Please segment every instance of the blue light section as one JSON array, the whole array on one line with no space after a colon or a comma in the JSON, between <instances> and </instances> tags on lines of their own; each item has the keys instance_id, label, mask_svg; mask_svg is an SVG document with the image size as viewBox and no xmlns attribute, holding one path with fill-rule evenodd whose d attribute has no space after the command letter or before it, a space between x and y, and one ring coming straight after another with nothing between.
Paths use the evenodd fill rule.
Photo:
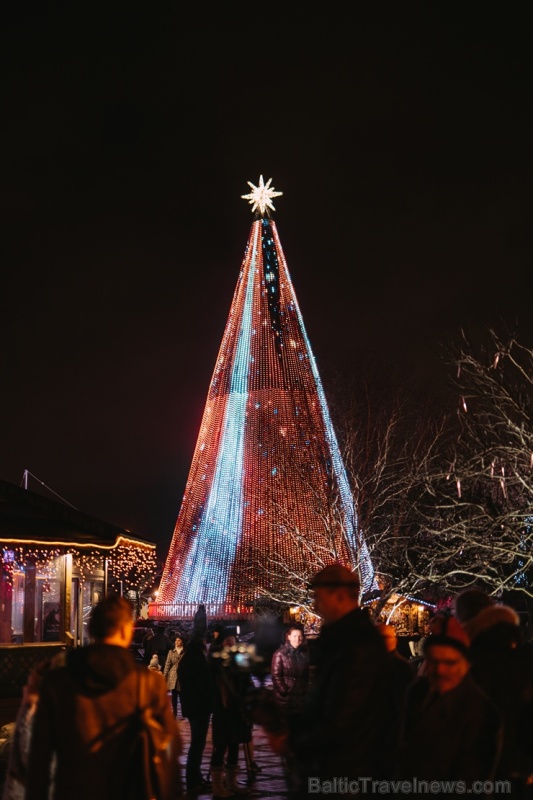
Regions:
<instances>
[{"instance_id":1,"label":"blue light section","mask_svg":"<svg viewBox=\"0 0 533 800\"><path fill-rule=\"evenodd\" d=\"M246 407L248 398L248 372L249 368L254 280L257 252L254 245L250 266L241 326L231 377L230 391L227 397L221 438L211 487L201 521L181 576L178 594L186 602L219 603L224 602L235 559L235 554L242 530L243 494L243 463Z\"/></svg>"},{"instance_id":2,"label":"blue light section","mask_svg":"<svg viewBox=\"0 0 533 800\"><path fill-rule=\"evenodd\" d=\"M331 460L341 499L344 516L344 523L347 540L352 548L355 563L359 563L363 593L378 588L373 566L366 543L358 527L352 494L347 476L330 416L327 401L323 389L320 377L298 304L295 302L295 308L300 326L305 342L320 403ZM293 289L291 296L295 297Z\"/></svg>"}]
</instances>

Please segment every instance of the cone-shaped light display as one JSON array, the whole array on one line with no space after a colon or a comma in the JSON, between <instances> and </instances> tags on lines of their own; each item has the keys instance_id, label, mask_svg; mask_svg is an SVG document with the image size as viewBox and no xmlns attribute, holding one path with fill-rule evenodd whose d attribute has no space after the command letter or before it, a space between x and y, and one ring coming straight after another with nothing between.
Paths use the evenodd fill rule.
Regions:
<instances>
[{"instance_id":1,"label":"cone-shaped light display","mask_svg":"<svg viewBox=\"0 0 533 800\"><path fill-rule=\"evenodd\" d=\"M255 214L211 383L186 487L160 586L159 602L195 607L199 602L230 611L259 597L272 572L268 564L283 564L300 571L310 570L310 553L336 554L339 561L359 565L363 590L373 588L373 568L356 517L352 497L323 390L274 221L270 217L272 198L280 195L261 179L257 187L250 183L251 193L246 196ZM333 503L341 520L340 532L326 532L323 520ZM310 546L298 544L302 536Z\"/></svg>"}]
</instances>

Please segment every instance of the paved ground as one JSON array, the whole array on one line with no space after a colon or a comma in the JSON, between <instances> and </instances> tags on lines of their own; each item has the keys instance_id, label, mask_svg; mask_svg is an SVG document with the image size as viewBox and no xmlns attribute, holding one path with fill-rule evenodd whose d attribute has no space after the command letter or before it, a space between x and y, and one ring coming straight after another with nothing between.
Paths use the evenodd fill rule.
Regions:
<instances>
[{"instance_id":1,"label":"paved ground","mask_svg":"<svg viewBox=\"0 0 533 800\"><path fill-rule=\"evenodd\" d=\"M268 744L262 728L254 725L253 737L254 759L261 768L254 781L248 785L250 790L248 796L252 800L260 798L269 798L273 800L289 798L281 764L280 757L273 753ZM182 760L184 765L190 739L189 726L187 720L180 720L179 725L184 743L184 753ZM202 771L207 775L212 748L210 728L204 756ZM241 747L239 762L240 769L239 782L243 786L247 784L247 779L244 754ZM208 798L212 795L208 794L198 796L202 798Z\"/></svg>"},{"instance_id":2,"label":"paved ground","mask_svg":"<svg viewBox=\"0 0 533 800\"><path fill-rule=\"evenodd\" d=\"M253 783L249 784L250 791L247 797L253 800L264 799L268 798L272 800L288 798L280 757L274 754L269 746L262 728L255 726L253 734L254 758L261 769ZM0 725L14 721L20 700L0 700ZM190 740L190 733L188 721L180 719L178 723L184 744L184 752L181 759L184 766ZM202 770L204 774L208 773L212 748L210 727L204 756ZM247 779L244 754L241 747L239 759L240 772L239 777L239 784L247 785ZM0 795L4 776L0 773ZM198 796L203 799L211 796L210 794Z\"/></svg>"}]
</instances>

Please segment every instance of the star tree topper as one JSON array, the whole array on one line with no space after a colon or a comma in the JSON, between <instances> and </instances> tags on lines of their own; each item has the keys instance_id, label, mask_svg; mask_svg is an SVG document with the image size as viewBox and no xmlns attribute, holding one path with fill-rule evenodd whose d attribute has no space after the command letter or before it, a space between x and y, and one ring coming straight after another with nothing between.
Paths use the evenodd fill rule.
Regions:
<instances>
[{"instance_id":1,"label":"star tree topper","mask_svg":"<svg viewBox=\"0 0 533 800\"><path fill-rule=\"evenodd\" d=\"M258 208L262 216L266 213L268 208L275 211L275 207L271 201L274 197L280 196L284 193L276 191L270 187L273 178L270 178L265 185L261 174L258 187L249 181L246 181L252 190L249 194L241 196L244 199L248 200L252 207L252 212L255 212Z\"/></svg>"}]
</instances>

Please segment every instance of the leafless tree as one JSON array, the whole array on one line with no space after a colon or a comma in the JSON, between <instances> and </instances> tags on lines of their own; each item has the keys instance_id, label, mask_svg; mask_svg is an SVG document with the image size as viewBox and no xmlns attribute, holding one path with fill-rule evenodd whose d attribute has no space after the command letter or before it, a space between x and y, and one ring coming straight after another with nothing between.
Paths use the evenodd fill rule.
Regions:
<instances>
[{"instance_id":1,"label":"leafless tree","mask_svg":"<svg viewBox=\"0 0 533 800\"><path fill-rule=\"evenodd\" d=\"M374 383L343 394L344 406L337 415L345 462L352 485L355 509L376 573L378 588L373 594L372 608L374 616L378 616L392 596L425 598L428 589L427 572L432 570L434 555L430 548L422 546L425 532L421 525L420 504L425 491L426 476L433 473L438 467L448 430L446 417L434 406L415 404L399 389L383 394Z\"/></svg>"},{"instance_id":2,"label":"leafless tree","mask_svg":"<svg viewBox=\"0 0 533 800\"><path fill-rule=\"evenodd\" d=\"M263 600L268 600L287 606L298 606L308 612L312 611L309 583L315 573L327 564L340 560L357 566L358 552L354 538L347 533L354 525L349 526L336 484L331 480L325 503L324 493L314 480L310 480L308 471L296 461L290 465L292 488L299 495L298 502L304 496L310 513L304 530L295 521L296 517L284 491L285 475L280 471L278 481L278 490L271 506L271 523L274 535L282 538L283 542L275 552L262 550L257 546L251 555L250 577L257 580L257 593ZM248 584L248 576L243 576L243 590Z\"/></svg>"},{"instance_id":3,"label":"leafless tree","mask_svg":"<svg viewBox=\"0 0 533 800\"><path fill-rule=\"evenodd\" d=\"M385 394L367 384L350 387L345 381L332 404L343 457L352 491L353 518L346 521L346 504L342 503L338 488L332 483L326 504L322 493L310 506L314 520L312 537L293 524L291 512L282 499L277 503L274 524L284 530L295 556L288 558L258 552L253 555L261 577L262 594L277 602L311 610L308 583L313 574L326 564L341 559L357 570L362 549L366 547L375 570L375 588L362 599L371 603L372 613L377 617L392 595L417 596L428 586L424 574L433 555L419 546L408 550L420 538L418 502L428 473L434 472L445 427L444 421L435 422L428 411L412 410L398 392ZM303 472L298 478L304 486L306 477ZM306 496L313 496L310 488L305 486ZM348 530L356 530L355 543Z\"/></svg>"},{"instance_id":4,"label":"leafless tree","mask_svg":"<svg viewBox=\"0 0 533 800\"><path fill-rule=\"evenodd\" d=\"M434 554L432 570L424 576L435 586L442 585L454 591L475 583L484 587L491 593L520 592L533 597L533 349L523 345L511 334L503 336L494 330L488 330L484 341L473 342L463 334L449 355L454 372L454 385L457 397L456 434L448 444L445 469L428 470L424 500L425 519L421 522L427 542L416 544L431 547Z\"/></svg>"},{"instance_id":5,"label":"leafless tree","mask_svg":"<svg viewBox=\"0 0 533 800\"><path fill-rule=\"evenodd\" d=\"M490 329L483 341L473 342L464 335L448 353L448 365L453 373L453 390L458 410L447 416L437 408L414 409L399 392L381 392L374 386L344 385L332 407L353 494L354 522L371 555L378 586L365 600L371 601L375 617L394 595L438 601L476 583L495 596L514 591L533 598L533 349L523 345L513 335L503 336ZM308 582L315 570L339 557L339 549L346 538L339 495L333 489L328 503L317 500L314 515L321 535L313 537L291 525L291 511L278 502L276 525L283 525L299 558L291 559L257 553L268 596L273 600L310 609ZM351 553L351 565L357 569L357 547Z\"/></svg>"}]
</instances>

